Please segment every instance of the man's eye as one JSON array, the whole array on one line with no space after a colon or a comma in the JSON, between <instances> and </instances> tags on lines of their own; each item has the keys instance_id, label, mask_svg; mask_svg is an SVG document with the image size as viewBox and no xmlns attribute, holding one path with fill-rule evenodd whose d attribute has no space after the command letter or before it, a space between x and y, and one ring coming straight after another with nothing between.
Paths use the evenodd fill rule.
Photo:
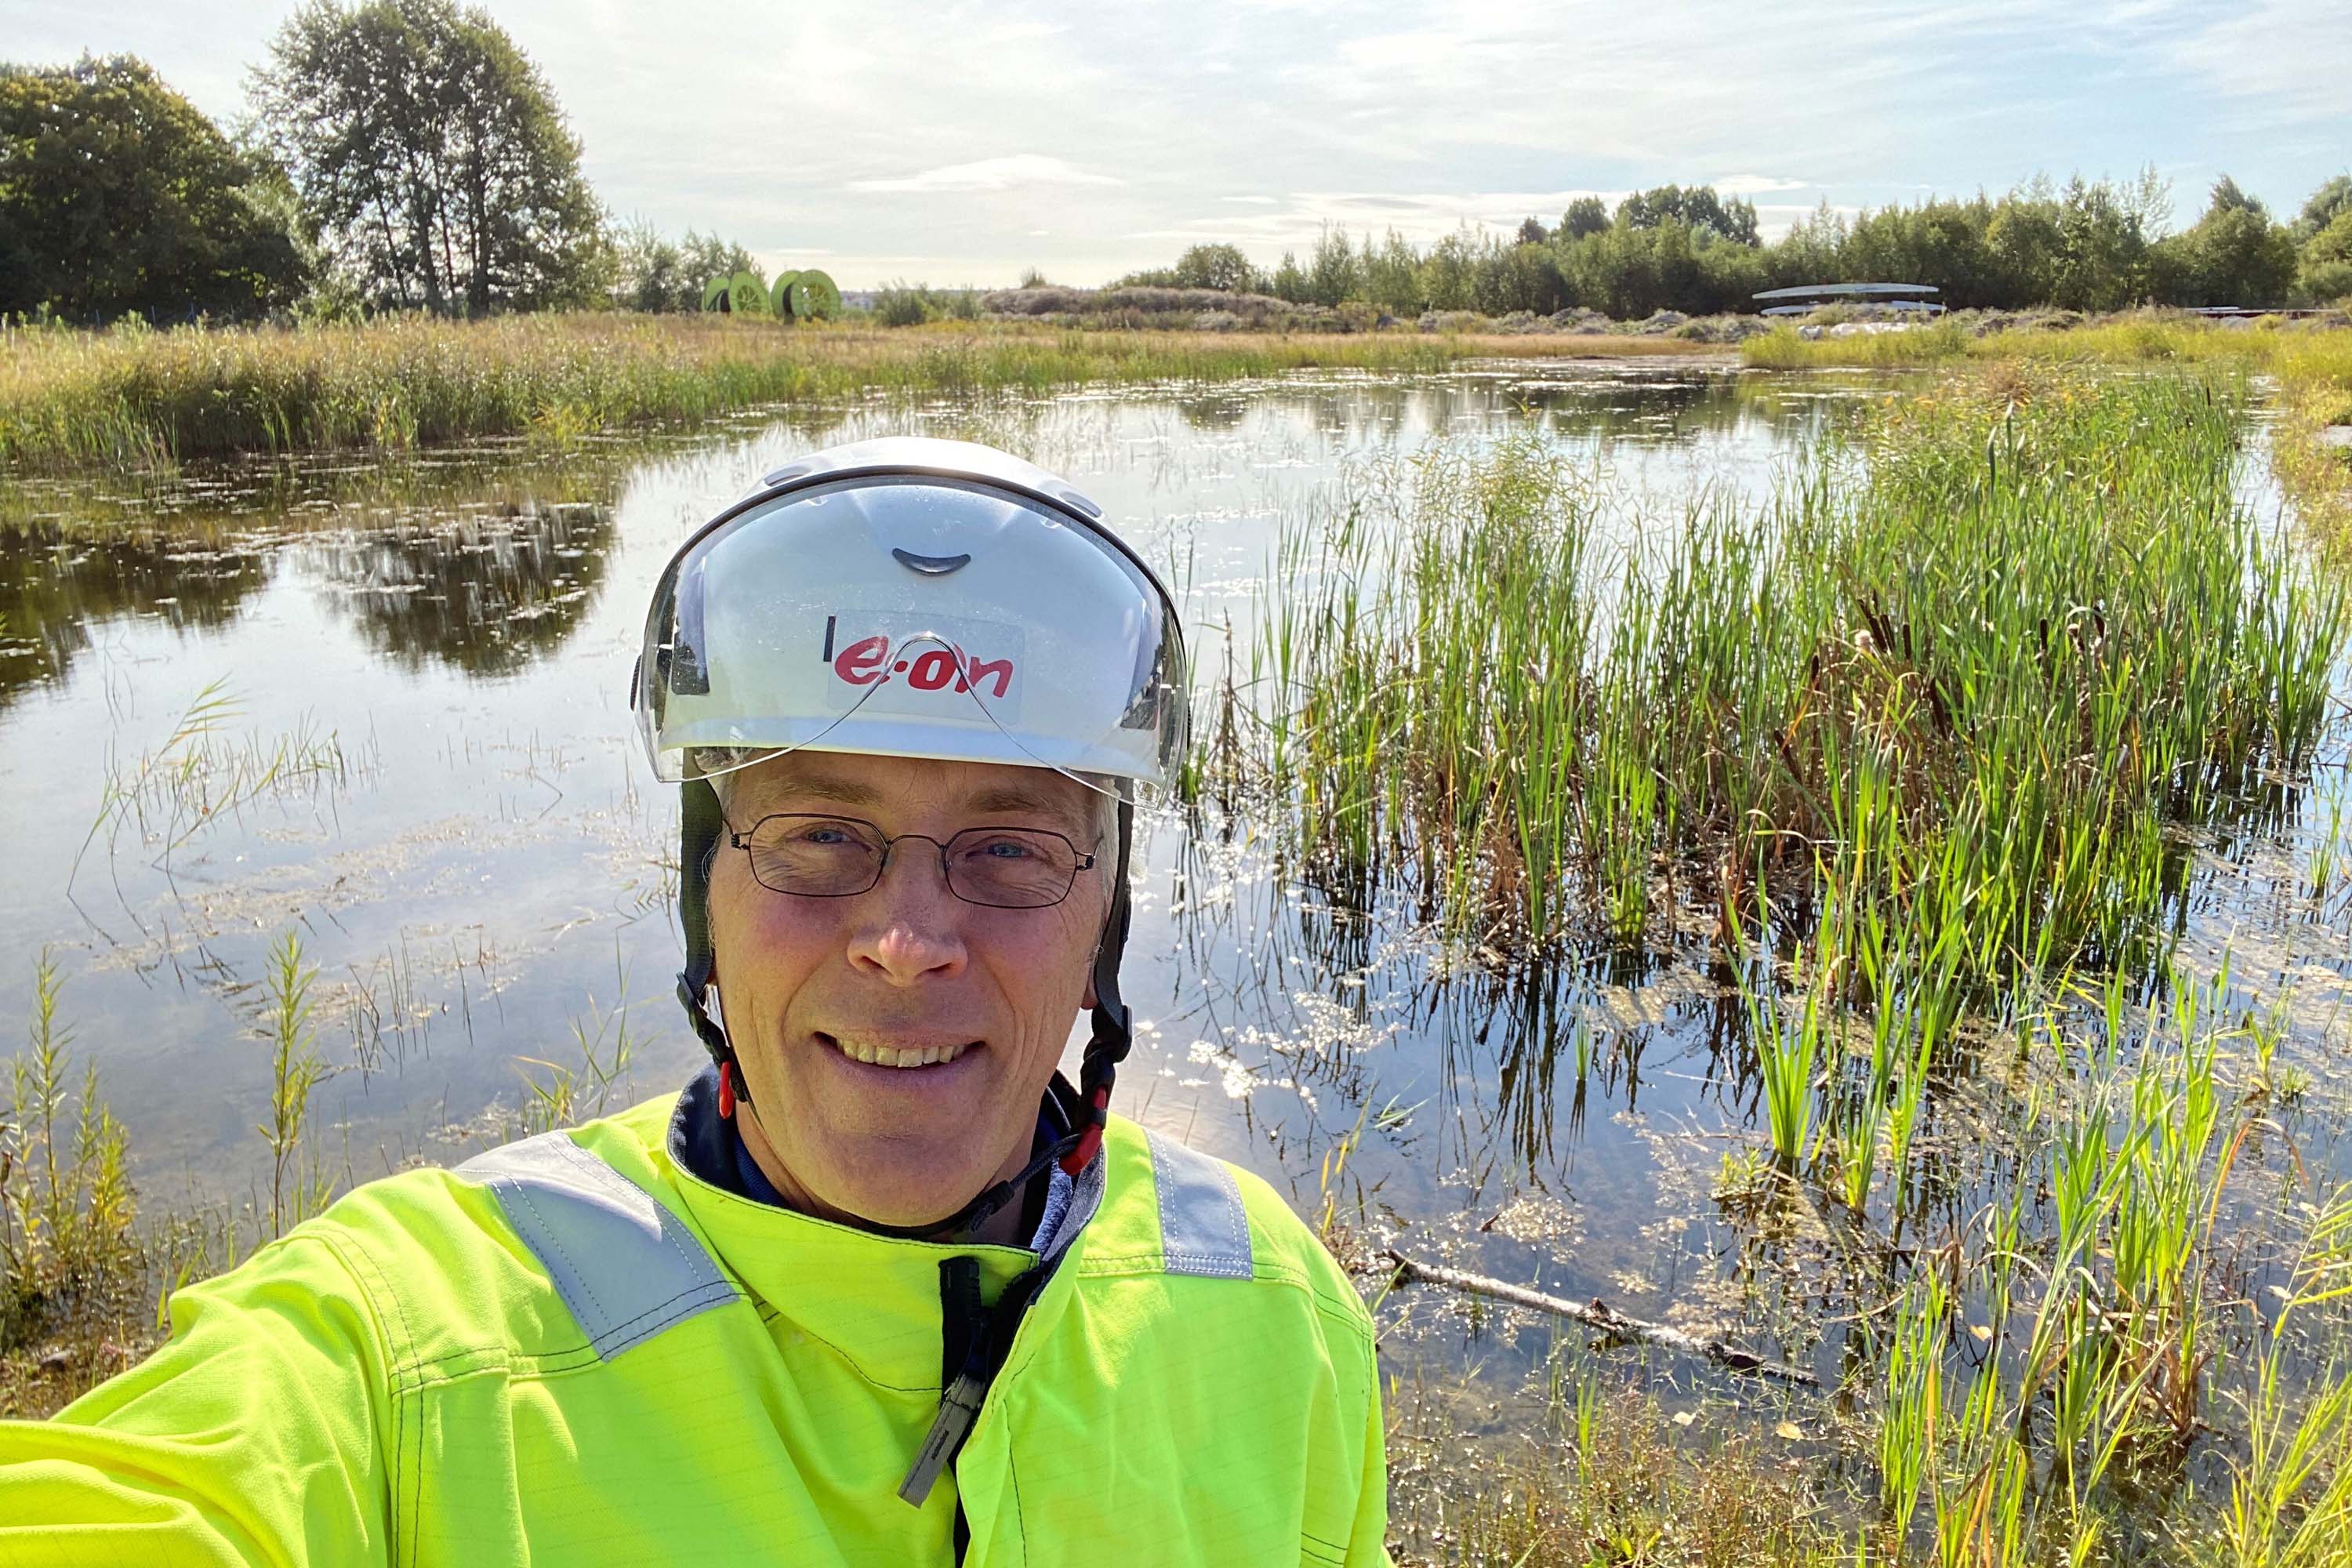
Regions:
<instances>
[{"instance_id":1,"label":"man's eye","mask_svg":"<svg viewBox=\"0 0 2352 1568\"><path fill-rule=\"evenodd\" d=\"M854 843L855 839L846 830L837 826L821 825L802 829L795 837L797 842L818 847L836 847Z\"/></svg>"},{"instance_id":2,"label":"man's eye","mask_svg":"<svg viewBox=\"0 0 2352 1568\"><path fill-rule=\"evenodd\" d=\"M1031 846L1015 840L992 840L976 847L976 853L979 857L1003 859L1018 859L1033 858L1034 851Z\"/></svg>"}]
</instances>

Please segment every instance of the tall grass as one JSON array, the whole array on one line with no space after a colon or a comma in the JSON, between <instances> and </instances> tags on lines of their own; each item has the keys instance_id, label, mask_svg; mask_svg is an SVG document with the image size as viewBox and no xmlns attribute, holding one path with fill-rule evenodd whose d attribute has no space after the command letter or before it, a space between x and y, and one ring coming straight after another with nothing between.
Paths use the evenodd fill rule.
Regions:
<instances>
[{"instance_id":1,"label":"tall grass","mask_svg":"<svg viewBox=\"0 0 2352 1568\"><path fill-rule=\"evenodd\" d=\"M626 966L615 944L615 1004L609 1009L601 1008L591 994L586 1021L575 1016L569 1022L579 1066L534 1058L517 1058L526 1096L520 1113L520 1131L526 1135L540 1133L604 1113L614 1096L627 1080L639 1042L630 1021Z\"/></svg>"},{"instance_id":2,"label":"tall grass","mask_svg":"<svg viewBox=\"0 0 2352 1568\"><path fill-rule=\"evenodd\" d=\"M2229 984L2179 979L2168 1004L2136 1016L2105 993L2092 1008L2054 1011L2035 1026L2067 1065L2002 1132L1994 1181L1913 1246L1872 1234L1858 1215L1839 1393L1821 1404L1712 1400L1671 1376L1644 1381L1701 1404L1667 1423L1639 1397L1604 1400L1576 1349L1563 1345L1526 1394L1543 1403L1475 1465L1425 1388L1402 1406L1391 1451L1404 1561L1554 1565L1609 1562L1909 1563L1955 1568L2070 1563L2339 1564L2352 1559L2352 1194L2319 1177L2247 1175L2246 1147L2276 1130L2263 1097L2230 1087L2260 1041L2217 1007ZM1835 1189L1786 1174L1780 1230ZM1827 1079L1813 1087L1817 1115L1834 1088Z\"/></svg>"},{"instance_id":3,"label":"tall grass","mask_svg":"<svg viewBox=\"0 0 2352 1568\"><path fill-rule=\"evenodd\" d=\"M317 1152L317 1091L341 1068L320 1053L316 1034L316 971L290 930L269 947L253 999L250 1033L268 1047L264 1114L254 1129L267 1155L268 1180L244 1206L184 1207L151 1223L139 1220L127 1131L100 1096L95 1066L73 1073L73 1033L60 1016L61 974L45 955L38 963L28 1048L0 1060L0 1417L45 1416L146 1353L163 1331L170 1295L182 1285L234 1266L252 1249L312 1217L357 1179L346 1156L331 1163ZM578 1063L518 1057L527 1095L521 1107L478 1124L499 1134L523 1135L604 1113L625 1089L640 1038L628 1019L628 1000L603 1008L590 996L587 1016L570 1025ZM616 982L625 997L626 973L616 962Z\"/></svg>"},{"instance_id":4,"label":"tall grass","mask_svg":"<svg viewBox=\"0 0 2352 1568\"><path fill-rule=\"evenodd\" d=\"M299 937L289 930L269 952L264 987L267 1009L262 1030L271 1045L269 1120L257 1129L271 1154L270 1235L277 1237L323 1206L331 1185L313 1167L306 1172L302 1160L302 1143L310 1124L312 1096L331 1072L317 1051L310 992L317 970L304 963Z\"/></svg>"},{"instance_id":5,"label":"tall grass","mask_svg":"<svg viewBox=\"0 0 2352 1568\"><path fill-rule=\"evenodd\" d=\"M2036 366L1960 379L1895 403L1758 508L1714 501L1631 543L1585 478L1535 441L1438 448L1361 477L1319 538L1285 541L1246 660L1218 694L1197 790L1268 815L1297 873L1335 905L1417 915L1493 969L1703 940L1745 1023L1732 1079L1748 1084L1774 1159L1736 1183L1771 1231L1822 1233L1852 1305L1848 1393L1872 1413L1864 1558L1972 1564L2101 1561L2114 1539L2148 1531L2134 1496L2179 1497L2190 1448L2261 1376L2225 1358L2249 1330L2223 1195L2268 1091L2227 1092L2220 1045L2246 1035L2171 968L2197 843L2278 807L2331 727L2330 684L2348 628L2338 581L2236 504L2246 387L2228 374L2119 377ZM1913 1169L1938 1092L2001 1027L2045 1079L1964 1232L1944 1190ZM1474 1506L1483 1562L1577 1562L1554 1523L1590 1516L1590 1487L1530 1467L1517 1511ZM2280 1437L2263 1485L2326 1490L2335 1471ZM2279 1399L2273 1425L2329 1421L2326 1389ZM1671 1500L1642 1510L1657 1539L1626 1543L1633 1561L1673 1538ZM1818 1560L1826 1539L1808 1522L1784 1547L1790 1561ZM2170 998L2152 1020L2134 1022L2137 996Z\"/></svg>"},{"instance_id":6,"label":"tall grass","mask_svg":"<svg viewBox=\"0 0 2352 1568\"><path fill-rule=\"evenodd\" d=\"M71 1068L72 1037L58 1015L61 978L46 953L37 963L34 1014L26 1052L8 1059L8 1097L0 1116L0 1352L111 1299L129 1276L137 1250L131 1236L137 1205L127 1171L125 1133L100 1094L95 1065L85 1068L77 1090Z\"/></svg>"},{"instance_id":7,"label":"tall grass","mask_svg":"<svg viewBox=\"0 0 2352 1568\"><path fill-rule=\"evenodd\" d=\"M1479 353L1584 355L1684 348L1584 339L1492 339L1396 333L1305 335L1058 330L1024 324L940 322L918 330L781 324L713 317L547 315L460 322L405 317L351 326L89 332L51 328L0 328L0 470L99 465L144 466L209 455L341 447L399 449L470 437L539 435L561 440L634 422L697 420L741 407L887 392L916 394L1005 387L1040 391L1092 381L1234 380L1315 366L1393 372L1437 370Z\"/></svg>"},{"instance_id":8,"label":"tall grass","mask_svg":"<svg viewBox=\"0 0 2352 1568\"><path fill-rule=\"evenodd\" d=\"M1792 370L1843 365L1880 367L1924 366L1971 360L1994 363L2215 366L2263 372L2276 379L2281 416L2273 445L2273 467L2297 501L2313 533L2339 551L2352 547L2352 452L2323 442L2319 433L2329 426L2352 425L2352 331L2296 326L2276 317L2254 323L2212 323L2150 311L2067 330L2019 330L1974 338L1951 322L1908 331L1806 341L1788 328L1749 340L1741 346L1743 363L1756 368Z\"/></svg>"},{"instance_id":9,"label":"tall grass","mask_svg":"<svg viewBox=\"0 0 2352 1568\"><path fill-rule=\"evenodd\" d=\"M2329 671L2346 631L2345 591L2251 520L2232 499L2244 395L2227 378L2102 379L2053 371L1944 389L1898 403L1870 426L1864 451L1813 463L1761 509L1709 502L1618 559L1600 546L1610 520L1583 479L1532 438L1478 451L1444 446L1362 479L1320 540L1290 539L1274 566L1267 605L1196 782L1223 794L1260 786L1317 884L1354 908L1395 887L1457 937L1507 957L1594 942L1633 949L1693 912L1722 927L1760 881L1781 937L1810 928L1835 888L1847 933L1877 921L1903 961L1927 964L1947 989L2077 965L2147 969L2161 957L2187 881L2183 837L2242 814L2261 779L2304 767L2326 721Z\"/></svg>"}]
</instances>

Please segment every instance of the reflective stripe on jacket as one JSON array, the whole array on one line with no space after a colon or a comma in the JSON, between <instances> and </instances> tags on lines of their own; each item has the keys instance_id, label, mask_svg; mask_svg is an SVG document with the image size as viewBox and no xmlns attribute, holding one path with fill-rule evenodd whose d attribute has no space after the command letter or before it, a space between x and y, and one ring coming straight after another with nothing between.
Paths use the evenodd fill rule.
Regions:
<instances>
[{"instance_id":1,"label":"reflective stripe on jacket","mask_svg":"<svg viewBox=\"0 0 2352 1568\"><path fill-rule=\"evenodd\" d=\"M1114 1565L1384 1563L1384 1468L1371 1324L1349 1282L1280 1198L1259 1180L1117 1117L1045 1255L1053 1266L1014 1331L967 1440L919 1507L897 1495L942 1405L941 1260L971 1258L986 1303L1041 1259L1024 1249L888 1240L731 1194L680 1168L666 1139L672 1096L613 1118L499 1149L453 1171L413 1171L362 1187L228 1274L175 1294L170 1343L47 1423L0 1423L0 1563L275 1564L946 1564L992 1568L1106 1559Z\"/></svg>"}]
</instances>

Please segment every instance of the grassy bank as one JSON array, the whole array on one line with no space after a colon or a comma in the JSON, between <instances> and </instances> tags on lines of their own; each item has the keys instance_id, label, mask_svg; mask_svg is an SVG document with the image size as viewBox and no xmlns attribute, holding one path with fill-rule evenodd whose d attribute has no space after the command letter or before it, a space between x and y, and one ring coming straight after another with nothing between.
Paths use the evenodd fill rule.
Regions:
<instances>
[{"instance_id":1,"label":"grassy bank","mask_svg":"<svg viewBox=\"0 0 2352 1568\"><path fill-rule=\"evenodd\" d=\"M1751 367L1785 370L1848 366L1884 368L1924 367L1961 362L2236 367L2276 377L2281 418L2274 438L2274 464L2315 534L2339 549L2352 547L2352 448L2326 446L2318 437L2327 426L2352 425L2352 330L2303 328L2276 319L2250 325L2201 322L2173 316L2153 314L2115 319L2063 331L2024 330L1974 336L1948 323L1900 332L1802 341L1792 328L1751 340L1741 346L1742 362Z\"/></svg>"},{"instance_id":2,"label":"grassy bank","mask_svg":"<svg viewBox=\"0 0 2352 1568\"><path fill-rule=\"evenodd\" d=\"M466 322L408 318L336 328L82 331L14 328L0 333L0 469L53 469L96 464L134 466L230 453L349 447L395 449L477 437L536 434L561 439L635 423L696 420L739 408L888 391L917 395L1005 388L1039 391L1092 382L1217 381L1321 367L1388 373L1437 370L1476 356L1596 357L1692 353L1693 345L1664 340L1391 332L1314 335L1057 330L1016 323L940 323L915 330L782 325L710 316L545 315Z\"/></svg>"}]
</instances>

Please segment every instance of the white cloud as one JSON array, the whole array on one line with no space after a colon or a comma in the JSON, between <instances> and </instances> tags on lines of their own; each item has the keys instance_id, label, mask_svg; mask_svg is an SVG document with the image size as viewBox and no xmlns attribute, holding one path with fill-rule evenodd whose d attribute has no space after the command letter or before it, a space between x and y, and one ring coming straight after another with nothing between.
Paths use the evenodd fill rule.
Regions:
<instances>
[{"instance_id":1,"label":"white cloud","mask_svg":"<svg viewBox=\"0 0 2352 1568\"><path fill-rule=\"evenodd\" d=\"M1727 196L1746 196L1807 188L1814 182L1782 177L1750 174L1736 174L1716 178L1710 183L1719 194Z\"/></svg>"},{"instance_id":2,"label":"white cloud","mask_svg":"<svg viewBox=\"0 0 2352 1568\"><path fill-rule=\"evenodd\" d=\"M1275 197L1258 195L1225 195L1219 198L1223 202L1236 204L1272 205L1278 205Z\"/></svg>"},{"instance_id":3,"label":"white cloud","mask_svg":"<svg viewBox=\"0 0 2352 1568\"><path fill-rule=\"evenodd\" d=\"M2328 16L2314 20L2291 0L2252 0L2175 37L2165 53L2175 68L2204 77L2221 91L2241 100L2241 114L2251 109L2257 120L2336 121L2339 142L2347 105L2352 100L2352 15L2336 6Z\"/></svg>"},{"instance_id":4,"label":"white cloud","mask_svg":"<svg viewBox=\"0 0 2352 1568\"><path fill-rule=\"evenodd\" d=\"M1083 170L1063 159L1044 154L1025 153L943 166L898 178L849 181L850 190L872 192L1000 192L1025 186L1118 185L1124 182L1111 176Z\"/></svg>"}]
</instances>

